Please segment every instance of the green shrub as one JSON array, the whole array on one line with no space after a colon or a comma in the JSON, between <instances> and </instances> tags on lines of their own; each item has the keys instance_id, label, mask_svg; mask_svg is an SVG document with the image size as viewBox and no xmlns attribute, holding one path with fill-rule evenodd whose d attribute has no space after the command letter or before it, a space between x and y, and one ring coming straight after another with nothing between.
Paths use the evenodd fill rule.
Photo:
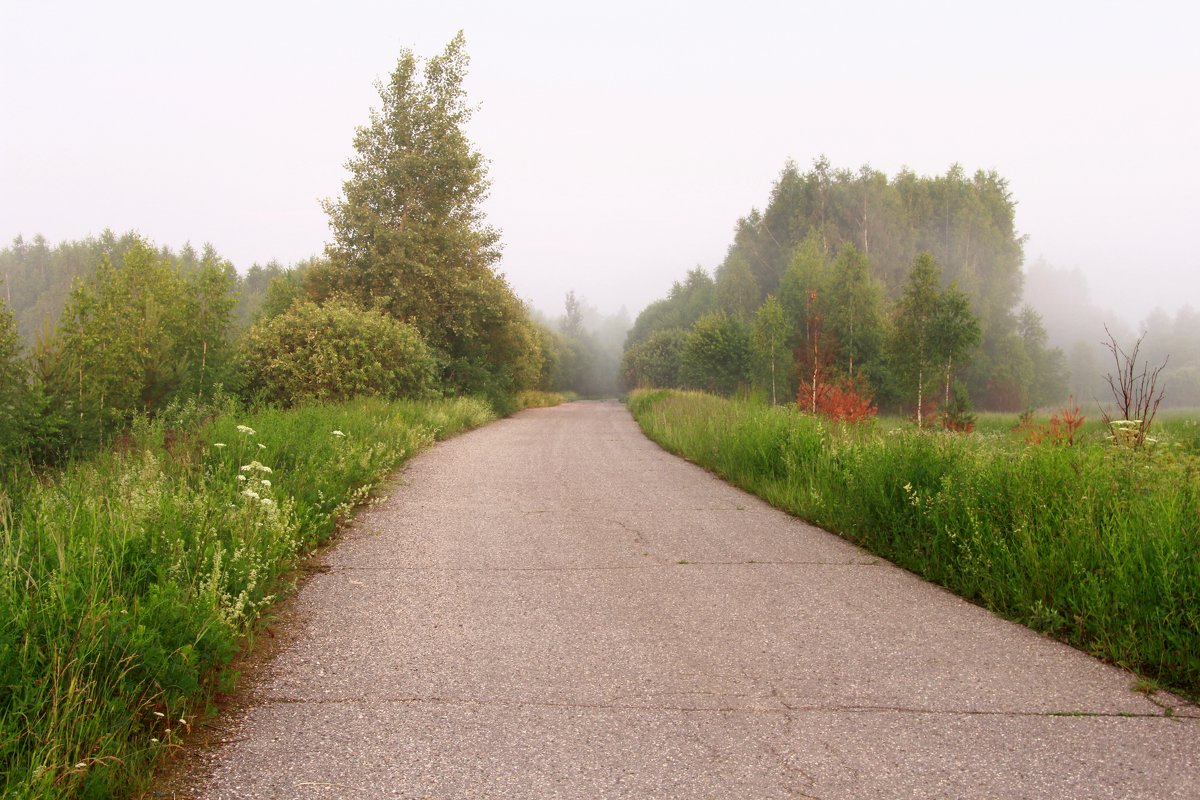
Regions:
<instances>
[{"instance_id":1,"label":"green shrub","mask_svg":"<svg viewBox=\"0 0 1200 800\"><path fill-rule=\"evenodd\" d=\"M722 312L714 312L700 317L686 336L682 355L680 375L683 385L719 394L729 395L748 382L751 362L751 346L749 329L743 322Z\"/></svg>"},{"instance_id":2,"label":"green shrub","mask_svg":"<svg viewBox=\"0 0 1200 800\"><path fill-rule=\"evenodd\" d=\"M674 328L654 332L647 339L632 346L623 355L621 369L626 389L656 387L676 387L680 385L680 365L688 332Z\"/></svg>"},{"instance_id":3,"label":"green shrub","mask_svg":"<svg viewBox=\"0 0 1200 800\"><path fill-rule=\"evenodd\" d=\"M245 344L245 360L249 378L248 389L252 395L273 403L292 404L305 400L335 402L369 394L393 399L429 397L435 393L436 363L417 329L376 310L365 310L345 300L332 300L321 306L311 302L294 303L287 311L251 328Z\"/></svg>"}]
</instances>

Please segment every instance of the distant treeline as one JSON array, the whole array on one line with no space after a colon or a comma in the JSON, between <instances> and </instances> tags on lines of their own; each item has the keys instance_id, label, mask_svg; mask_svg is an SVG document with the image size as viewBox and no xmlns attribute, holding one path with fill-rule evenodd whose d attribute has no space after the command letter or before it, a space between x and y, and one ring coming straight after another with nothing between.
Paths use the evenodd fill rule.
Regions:
<instances>
[{"instance_id":1,"label":"distant treeline","mask_svg":"<svg viewBox=\"0 0 1200 800\"><path fill-rule=\"evenodd\" d=\"M102 261L120 265L131 248L150 246L144 238L133 231L118 235L107 229L97 236L50 245L42 235L36 235L29 241L18 235L7 248L0 249L0 298L13 314L19 334L32 347L38 340L52 335L72 291L78 282L91 280ZM287 267L274 260L265 265L253 264L243 275L209 243L199 251L187 243L177 252L166 246L156 247L157 257L182 275L193 275L208 265L217 265L228 274L235 296L231 322L237 330L244 330L257 318L264 303L271 280L295 270L302 272L319 260L317 256Z\"/></svg>"},{"instance_id":2,"label":"distant treeline","mask_svg":"<svg viewBox=\"0 0 1200 800\"><path fill-rule=\"evenodd\" d=\"M711 276L699 266L639 315L627 339L623 367L625 384L687 387L726 391L749 386L780 398L794 399L805 388L851 387L889 409L915 412L917 402L965 411L973 402L986 409L1014 411L1060 403L1073 386L1066 353L1050 341L1040 313L1022 302L1023 241L1014 226L1015 203L1004 179L994 172L967 173L956 164L941 176L920 176L906 169L892 178L868 167L855 171L835 169L822 157L805 173L789 162L776 182L765 211L754 210L738 221L728 254ZM1108 366L1093 360L1079 365L1102 374ZM1105 337L1102 325L1092 334L1096 343Z\"/></svg>"}]
</instances>

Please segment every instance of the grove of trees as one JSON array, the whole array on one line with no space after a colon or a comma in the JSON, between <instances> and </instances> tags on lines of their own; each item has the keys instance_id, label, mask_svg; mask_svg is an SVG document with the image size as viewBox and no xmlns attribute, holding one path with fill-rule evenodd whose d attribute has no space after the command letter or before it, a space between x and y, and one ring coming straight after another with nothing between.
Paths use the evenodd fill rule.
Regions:
<instances>
[{"instance_id":1,"label":"grove of trees","mask_svg":"<svg viewBox=\"0 0 1200 800\"><path fill-rule=\"evenodd\" d=\"M971 398L985 408L1014 411L1058 402L1066 397L1069 376L1065 354L1049 345L1036 311L1021 305L1023 239L1014 228L1015 203L1003 178L991 171L969 175L955 165L944 175L927 177L905 170L891 179L874 169L836 170L822 157L805 173L789 162L776 182L765 211L753 210L736 224L732 245L712 276L698 267L639 315L627 339L622 372L627 386L668 384L731 391L734 385L757 389L778 402L798 398L811 409L832 392L867 394L881 405L920 417L937 405L952 414L965 413ZM751 333L724 337L728 347L719 359L713 353L711 332L716 320ZM702 375L693 367L699 363L721 363L719 371ZM682 342L677 348L663 348L664 341Z\"/></svg>"},{"instance_id":2,"label":"grove of trees","mask_svg":"<svg viewBox=\"0 0 1200 800\"><path fill-rule=\"evenodd\" d=\"M404 50L390 78L380 86L381 105L357 132L341 197L325 203L334 236L323 255L290 267L253 265L243 277L212 248L159 249L137 233L94 237L51 247L42 237L16 240L0 254L0 467L25 458L47 463L106 443L139 413L155 414L175 401L204 400L219 391L239 393L247 400L280 404L333 401L364 393L404 398L479 393L503 406L514 393L563 382L563 369L577 362L567 352L582 339L537 321L498 271L499 233L485 222L481 206L489 187L485 161L463 133L471 111L462 87L469 61L461 33L437 56L424 60Z\"/></svg>"}]
</instances>

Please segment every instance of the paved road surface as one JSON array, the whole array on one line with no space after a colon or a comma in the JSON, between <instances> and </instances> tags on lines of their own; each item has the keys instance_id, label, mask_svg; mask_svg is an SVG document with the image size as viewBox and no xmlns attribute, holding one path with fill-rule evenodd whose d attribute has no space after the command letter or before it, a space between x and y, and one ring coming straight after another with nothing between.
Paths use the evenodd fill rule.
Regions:
<instances>
[{"instance_id":1,"label":"paved road surface","mask_svg":"<svg viewBox=\"0 0 1200 800\"><path fill-rule=\"evenodd\" d=\"M1004 621L716 480L644 439L623 406L609 401L530 411L442 444L412 462L390 500L371 511L323 558L329 570L308 582L294 605L293 634L221 734L225 744L196 757L202 797L216 798L552 798L992 797L996 798L1200 798L1200 712L1168 696L1148 698L1134 692L1130 675Z\"/></svg>"}]
</instances>

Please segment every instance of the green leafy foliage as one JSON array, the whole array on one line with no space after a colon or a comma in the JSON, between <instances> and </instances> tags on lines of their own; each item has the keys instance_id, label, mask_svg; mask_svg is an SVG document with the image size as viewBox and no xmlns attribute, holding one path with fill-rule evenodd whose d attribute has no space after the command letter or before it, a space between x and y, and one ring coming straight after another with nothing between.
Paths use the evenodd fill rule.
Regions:
<instances>
[{"instance_id":1,"label":"green leafy foliage","mask_svg":"<svg viewBox=\"0 0 1200 800\"><path fill-rule=\"evenodd\" d=\"M847 376L874 369L882 354L885 338L885 327L882 302L883 294L882 286L872 277L869 260L851 242L842 246L830 268L829 284L825 295L829 301L826 316L829 331L837 345L839 367Z\"/></svg>"},{"instance_id":2,"label":"green leafy foliage","mask_svg":"<svg viewBox=\"0 0 1200 800\"><path fill-rule=\"evenodd\" d=\"M368 394L391 398L423 398L434 392L436 363L416 328L377 310L365 310L346 300L332 300L321 307L309 301L294 304L286 312L256 325L249 331L244 344L249 392L269 402L286 406L307 401L337 402Z\"/></svg>"},{"instance_id":3,"label":"green leafy foliage","mask_svg":"<svg viewBox=\"0 0 1200 800\"><path fill-rule=\"evenodd\" d=\"M748 327L738 319L719 311L702 316L687 334L682 352L680 376L685 385L721 394L730 394L749 382L751 363L750 333Z\"/></svg>"},{"instance_id":4,"label":"green leafy foliage","mask_svg":"<svg viewBox=\"0 0 1200 800\"><path fill-rule=\"evenodd\" d=\"M29 382L30 378L28 368L21 354L21 341L12 312L0 300L0 475L20 461L27 437L27 429L31 421L32 405Z\"/></svg>"},{"instance_id":5,"label":"green leafy foliage","mask_svg":"<svg viewBox=\"0 0 1200 800\"><path fill-rule=\"evenodd\" d=\"M926 386L940 360L937 353L934 330L941 296L939 267L929 253L923 253L916 260L897 306L891 352L894 369L904 383L914 390L919 424L926 397Z\"/></svg>"},{"instance_id":6,"label":"green leafy foliage","mask_svg":"<svg viewBox=\"0 0 1200 800\"><path fill-rule=\"evenodd\" d=\"M943 403L948 406L951 402L951 392L954 381L955 368L965 361L981 341L981 329L979 321L973 312L969 298L952 283L941 295L930 331L934 354L940 363L944 379ZM965 384L961 391L966 392Z\"/></svg>"},{"instance_id":7,"label":"green leafy foliage","mask_svg":"<svg viewBox=\"0 0 1200 800\"><path fill-rule=\"evenodd\" d=\"M313 257L287 267L276 261L270 261L265 265L253 264L239 281L236 306L234 310L235 326L240 332L248 329L255 321L280 315L295 301L306 298L305 279L310 274L328 268L323 258Z\"/></svg>"},{"instance_id":8,"label":"green leafy foliage","mask_svg":"<svg viewBox=\"0 0 1200 800\"><path fill-rule=\"evenodd\" d=\"M625 346L632 349L656 330L690 329L701 316L717 309L749 321L770 295L776 297L783 311L788 347L795 356L785 375L787 396L806 390L811 411L823 387L863 378L869 394L891 409L919 398L922 409L950 401L954 379L959 378L989 407L1010 408L1032 398L1048 400L1063 394L1067 370L1062 352L1018 331L1036 331L1012 311L1020 295L1023 240L1014 229L1015 203L1003 178L992 172L965 173L957 164L941 176L919 176L906 170L891 179L866 166L857 172L835 169L822 157L805 173L789 162L782 171L764 211L755 210L738 222L733 242L713 281L700 267L639 315ZM927 282L928 308L914 308L913 280ZM926 261L935 266L934 281L925 281ZM775 368L776 398L781 392L779 366Z\"/></svg>"},{"instance_id":9,"label":"green leafy foliage","mask_svg":"<svg viewBox=\"0 0 1200 800\"><path fill-rule=\"evenodd\" d=\"M681 385L682 362L688 334L682 329L663 329L650 334L648 338L627 349L622 357L622 375L626 388L673 388Z\"/></svg>"},{"instance_id":10,"label":"green leafy foliage","mask_svg":"<svg viewBox=\"0 0 1200 800\"><path fill-rule=\"evenodd\" d=\"M794 348L805 348L810 328L810 315L824 315L829 279L829 270L819 237L812 232L795 247L779 284L779 299L789 328L792 332L791 343ZM814 297L821 302L814 306Z\"/></svg>"},{"instance_id":11,"label":"green leafy foliage","mask_svg":"<svg viewBox=\"0 0 1200 800\"><path fill-rule=\"evenodd\" d=\"M626 349L648 339L655 331L675 329L688 329L702 316L717 309L715 282L704 269L697 267L687 273L685 281L674 283L667 298L652 303L638 315L626 339Z\"/></svg>"},{"instance_id":12,"label":"green leafy foliage","mask_svg":"<svg viewBox=\"0 0 1200 800\"><path fill-rule=\"evenodd\" d=\"M210 254L184 274L172 261L139 239L129 244L118 264L104 254L93 275L75 285L52 341L38 355L40 372L56 407L63 409L73 443L95 445L127 424L136 412L153 412L179 396L202 396L234 378L233 351L230 335L235 283L230 266Z\"/></svg>"},{"instance_id":13,"label":"green leafy foliage","mask_svg":"<svg viewBox=\"0 0 1200 800\"><path fill-rule=\"evenodd\" d=\"M754 364L757 380L767 391L772 405L777 404L781 396L780 389L786 389L791 361L788 345L788 330L782 307L774 295L769 295L754 315L752 339Z\"/></svg>"},{"instance_id":14,"label":"green leafy foliage","mask_svg":"<svg viewBox=\"0 0 1200 800\"><path fill-rule=\"evenodd\" d=\"M943 292L940 287L940 267L927 252L917 258L896 310L896 316L890 348L894 373L915 394L917 425L924 425L926 410L935 403L928 390L936 373L944 378L943 403L949 406L955 367L960 365L980 342L980 324L971 307L969 298L953 284Z\"/></svg>"},{"instance_id":15,"label":"green leafy foliage","mask_svg":"<svg viewBox=\"0 0 1200 800\"><path fill-rule=\"evenodd\" d=\"M1062 350L1048 346L1048 337L1040 315L1029 305L1022 307L1017 320L1019 334L1026 354L1029 358L1033 374L1028 389L1028 405L1037 408L1053 405L1065 399L1068 394L1069 371Z\"/></svg>"},{"instance_id":16,"label":"green leafy foliage","mask_svg":"<svg viewBox=\"0 0 1200 800\"><path fill-rule=\"evenodd\" d=\"M745 257L727 259L717 270L715 278L715 294L718 307L731 316L744 320L749 319L761 301L762 297L755 277Z\"/></svg>"}]
</instances>

